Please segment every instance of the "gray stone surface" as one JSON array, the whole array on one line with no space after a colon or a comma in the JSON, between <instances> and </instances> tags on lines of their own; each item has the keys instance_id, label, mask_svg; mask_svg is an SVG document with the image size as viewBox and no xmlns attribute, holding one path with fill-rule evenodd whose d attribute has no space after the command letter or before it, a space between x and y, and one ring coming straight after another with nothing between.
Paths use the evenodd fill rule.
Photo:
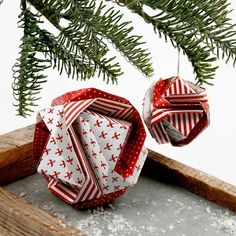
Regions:
<instances>
[{"instance_id":1,"label":"gray stone surface","mask_svg":"<svg viewBox=\"0 0 236 236\"><path fill-rule=\"evenodd\" d=\"M47 190L47 185L43 178L37 174L18 181L4 187L15 193L36 204L43 209L51 212L63 221L69 222L72 225L81 229L85 232L93 236L106 235L133 235L156 236L160 235L169 236L200 236L236 235L236 215L228 210L220 207L180 188L160 182L152 178L146 173L140 177L138 184L128 190L124 195L107 206L83 211L76 210L60 200Z\"/></svg>"}]
</instances>

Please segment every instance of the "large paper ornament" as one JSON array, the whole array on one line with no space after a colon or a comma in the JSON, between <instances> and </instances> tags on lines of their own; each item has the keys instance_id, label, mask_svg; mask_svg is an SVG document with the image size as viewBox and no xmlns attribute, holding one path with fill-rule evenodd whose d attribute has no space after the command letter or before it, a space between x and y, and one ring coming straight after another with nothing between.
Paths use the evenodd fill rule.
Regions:
<instances>
[{"instance_id":1,"label":"large paper ornament","mask_svg":"<svg viewBox=\"0 0 236 236\"><path fill-rule=\"evenodd\" d=\"M61 199L77 208L87 207L100 205L110 201L118 197L124 193L126 189L136 183L147 155L147 151L144 145L146 134L140 115L128 100L93 88L89 88L67 93L53 100L52 107L39 111L35 131L33 152L37 165L37 171L44 176L48 183L48 188Z\"/></svg>"}]
</instances>

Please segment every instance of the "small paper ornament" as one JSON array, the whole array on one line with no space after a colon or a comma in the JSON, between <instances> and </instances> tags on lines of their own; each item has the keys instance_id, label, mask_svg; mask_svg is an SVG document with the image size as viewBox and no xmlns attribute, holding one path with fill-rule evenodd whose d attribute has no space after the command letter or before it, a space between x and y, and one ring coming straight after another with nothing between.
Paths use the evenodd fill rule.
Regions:
<instances>
[{"instance_id":1,"label":"small paper ornament","mask_svg":"<svg viewBox=\"0 0 236 236\"><path fill-rule=\"evenodd\" d=\"M161 79L153 83L146 93L143 106L143 118L151 134L159 144L170 143L174 146L182 146L188 144L200 134L209 124L209 107L206 93L204 88L196 85L191 82L182 79L178 76L165 79Z\"/></svg>"},{"instance_id":2,"label":"small paper ornament","mask_svg":"<svg viewBox=\"0 0 236 236\"><path fill-rule=\"evenodd\" d=\"M48 183L48 188L56 195L66 202L77 208L87 207L100 205L110 201L118 197L124 193L126 189L136 183L147 155L147 151L144 145L146 134L141 118L136 110L128 100L93 88L89 88L67 93L53 100L52 107L39 111L35 131L33 151L34 158L37 163L37 170L44 176Z\"/></svg>"}]
</instances>

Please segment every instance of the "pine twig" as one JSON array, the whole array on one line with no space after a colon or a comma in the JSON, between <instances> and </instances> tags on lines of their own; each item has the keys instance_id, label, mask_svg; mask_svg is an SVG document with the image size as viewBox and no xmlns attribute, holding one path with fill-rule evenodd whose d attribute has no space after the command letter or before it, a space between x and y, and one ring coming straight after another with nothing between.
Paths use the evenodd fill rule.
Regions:
<instances>
[{"instance_id":1,"label":"pine twig","mask_svg":"<svg viewBox=\"0 0 236 236\"><path fill-rule=\"evenodd\" d=\"M44 47L43 45L37 37L35 33L35 26L37 22L37 16L33 14L28 10L26 9L26 5L23 0L21 7L22 7L22 12L20 16L20 21L21 27L24 27L24 34L21 40L23 42L20 46L21 50L20 52L20 56L17 61L13 67L14 77L14 81L12 85L14 98L18 102L14 104L17 108L18 114L24 117L28 115L32 112L32 107L39 98L38 95L42 89L41 84L47 81L44 79L47 77L40 73L50 66L48 59L42 59L37 56L37 52L41 52Z\"/></svg>"}]
</instances>

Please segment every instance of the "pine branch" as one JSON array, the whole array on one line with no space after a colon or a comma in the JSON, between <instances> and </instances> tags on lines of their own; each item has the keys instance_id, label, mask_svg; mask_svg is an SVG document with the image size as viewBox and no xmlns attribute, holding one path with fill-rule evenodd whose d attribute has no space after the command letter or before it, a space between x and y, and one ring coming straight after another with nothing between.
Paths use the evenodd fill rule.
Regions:
<instances>
[{"instance_id":1,"label":"pine branch","mask_svg":"<svg viewBox=\"0 0 236 236\"><path fill-rule=\"evenodd\" d=\"M177 2L174 0L162 0L158 1L150 0L146 0L145 4L154 9L158 9L163 11L172 17L179 20L179 22L191 32L196 31L196 37L205 37L205 43L211 48L213 53L216 53L217 57L225 59L227 63L231 57L234 65L236 62L236 43L235 34L236 36L235 24L231 24L231 19L228 18L228 13L231 11L227 9L229 5L226 0L207 0L209 1L201 0L196 1L190 0L180 0Z\"/></svg>"},{"instance_id":2,"label":"pine branch","mask_svg":"<svg viewBox=\"0 0 236 236\"><path fill-rule=\"evenodd\" d=\"M69 11L65 14L63 14L63 17L68 20L73 21L74 18L78 21L73 24L77 25L82 23L83 29L83 34L88 36L85 41L90 43L90 45L95 45L95 48L89 47L91 51L97 51L98 49L102 49L105 55L107 53L106 44L104 44L103 39L104 38L108 39L121 54L132 64L136 67L143 73L147 76L151 76L153 72L152 66L150 62L150 55L147 50L140 47L143 43L140 36L135 36L131 35L132 30L133 32L133 27L130 27L130 22L122 22L121 20L123 16L119 11L117 11L113 8L106 9L105 5L102 2L98 7L96 11L95 9L96 5L95 0L89 1L85 0L81 1L75 0L71 2L73 2L74 7L71 7ZM75 29L72 27L73 31Z\"/></svg>"},{"instance_id":3,"label":"pine branch","mask_svg":"<svg viewBox=\"0 0 236 236\"><path fill-rule=\"evenodd\" d=\"M50 22L54 25L59 25L60 20L61 16L60 17L61 12L62 12L70 6L70 2L69 1L61 0L63 1L57 0L25 0L28 2L33 6L34 6L37 11L42 15L47 18L49 22Z\"/></svg>"},{"instance_id":4,"label":"pine branch","mask_svg":"<svg viewBox=\"0 0 236 236\"><path fill-rule=\"evenodd\" d=\"M60 34L58 38L61 45L65 44L68 49L80 55L92 65L94 65L94 70L98 72L98 76L103 75L103 79L107 81L108 83L111 79L112 83L116 82L118 77L122 74L121 69L119 63L113 63L115 57L106 59L104 55L108 52L107 46L102 43L96 32L92 31L90 27L82 21L79 17L77 19L77 11L69 14L74 17L68 27L62 28ZM94 10L95 5L88 5L89 9ZM95 18L91 21L97 22Z\"/></svg>"},{"instance_id":5,"label":"pine branch","mask_svg":"<svg viewBox=\"0 0 236 236\"><path fill-rule=\"evenodd\" d=\"M61 75L64 70L66 70L65 71L69 77L76 78L76 79L80 78L82 80L89 79L93 76L94 76L95 71L94 70L94 66L91 66L89 62L86 62L84 58L80 57L72 52L68 51L68 49L59 43L58 39L53 35L47 31L45 30L41 30L39 27L37 30L40 36L40 41L44 44L44 48L43 52L48 59L49 56L53 68L57 68Z\"/></svg>"},{"instance_id":6,"label":"pine branch","mask_svg":"<svg viewBox=\"0 0 236 236\"><path fill-rule=\"evenodd\" d=\"M76 12L72 11L73 7L73 1L64 1L65 5L60 4L56 1L52 0L42 2L37 1L33 1L35 6L43 13L46 14L49 20L60 32L57 38L58 45L57 50L66 49L69 54L73 54L77 58L81 58L81 64L90 65L90 73L83 73L83 67L79 67L72 69L75 71L81 70L80 78L83 80L88 79L97 71L99 76L103 74L103 79L108 82L111 78L112 83L116 82L118 77L122 74L121 69L118 63L111 63L115 58L106 59L103 55L105 55L108 51L107 47L100 39L96 40L94 34L91 34L90 29L82 22L80 18L76 16ZM69 11L71 17L70 22L68 27L64 28L60 25L60 20L62 17L62 15L67 15ZM95 6L87 1L85 2L90 4L83 7L90 11L90 16L93 16L93 13ZM54 67L58 67L56 64L60 60L55 60L56 55L54 50ZM62 65L60 66L61 70L63 65L66 69L66 61L62 60ZM53 11L53 21L50 15ZM70 65L76 66L76 63L71 63ZM83 1L81 1L81 8L83 5ZM46 7L42 7L43 3ZM57 55L61 54L57 51ZM88 77L84 76L88 75ZM70 71L71 69L67 70Z\"/></svg>"},{"instance_id":7,"label":"pine branch","mask_svg":"<svg viewBox=\"0 0 236 236\"><path fill-rule=\"evenodd\" d=\"M13 69L15 79L13 85L14 95L17 102L17 110L20 115L26 116L33 110L29 107L34 106L41 89L41 84L46 81L45 76L39 73L50 66L57 68L60 74L64 71L73 78L84 80L89 79L97 73L99 77L103 77L106 82L112 81L112 83L117 82L118 77L123 73L118 62L115 62L115 57L107 57L109 51L106 39L111 41L118 51L120 51L131 63L146 75L150 77L152 70L149 54L142 46L141 37L130 35L133 29L127 22L121 23L122 15L112 8L107 10L104 3L97 7L94 0L29 0L39 13L44 15L60 32L57 37L45 30L41 29L41 24L40 17L30 12L26 5L26 0L22 0L22 12L20 22L21 26L24 30L24 35L22 39L20 57L15 65ZM61 19L66 19L69 25L64 27L61 23ZM44 54L44 59L39 58L39 53ZM26 64L31 63L31 67Z\"/></svg>"},{"instance_id":8,"label":"pine branch","mask_svg":"<svg viewBox=\"0 0 236 236\"><path fill-rule=\"evenodd\" d=\"M44 79L47 77L40 73L49 66L49 61L45 59L41 59L37 56L37 52L41 52L44 47L40 41L34 29L35 29L36 24L40 22L37 20L37 16L33 14L27 9L24 1L22 1L22 12L20 16L19 26L24 28L24 34L21 40L23 42L20 46L21 50L20 52L20 56L17 61L13 68L14 74L14 81L12 85L13 90L13 94L17 102L15 105L17 109L18 114L24 117L28 115L32 112L32 107L39 98L38 95L42 89L41 84L47 81Z\"/></svg>"},{"instance_id":9,"label":"pine branch","mask_svg":"<svg viewBox=\"0 0 236 236\"><path fill-rule=\"evenodd\" d=\"M139 40L143 37L139 36L130 36L130 31L131 33L134 27L129 27L129 22L121 23L122 15L120 12L116 12L113 8L108 9L103 15L101 13L103 6L101 5L95 15L97 16L100 23L102 27L99 28L100 32L104 35L104 37L111 41L116 48L121 52L123 56L147 76L152 75L153 71L152 66L150 62L150 55L145 49L138 47L144 43Z\"/></svg>"},{"instance_id":10,"label":"pine branch","mask_svg":"<svg viewBox=\"0 0 236 236\"><path fill-rule=\"evenodd\" d=\"M205 37L196 38L197 31L192 28L182 24L182 21L173 17L169 14L164 11L154 16L148 15L143 9L142 3L139 0L137 5L134 1L128 1L130 3L128 6L131 10L139 15L148 23L152 24L156 33L158 33L161 38L163 35L166 41L169 39L175 48L182 49L184 54L187 56L193 67L194 71L196 75L196 79L198 83L208 83L210 84L209 80L213 80L217 67L213 67L211 63L216 60L217 57L211 56L211 48L207 45L203 44ZM127 1L122 1L123 3L127 4ZM190 32L189 27L191 30Z\"/></svg>"},{"instance_id":11,"label":"pine branch","mask_svg":"<svg viewBox=\"0 0 236 236\"><path fill-rule=\"evenodd\" d=\"M148 14L142 13L146 20L153 24L154 30L159 33L160 37L164 36L167 41L169 38L173 46L183 50L183 53L187 56L193 67L194 73L195 71L197 83L206 83L210 84L209 80L215 79L214 78L217 67L213 67L211 63L216 60L216 57L211 56L211 49L207 46L202 46L202 43L204 40L203 36L201 39L195 38L196 32L192 32L180 30L179 26L175 24L177 22L173 21L164 22L163 19L157 17L153 20Z\"/></svg>"},{"instance_id":12,"label":"pine branch","mask_svg":"<svg viewBox=\"0 0 236 236\"><path fill-rule=\"evenodd\" d=\"M37 10L47 17L54 25L57 29L61 30L59 23L62 18L70 21L71 23L69 28L63 30L72 32L85 42L91 46L87 48L94 52L100 51L97 55L105 55L108 51L106 43L103 38L105 38L112 42L116 49L132 64L147 76L151 76L153 72L152 66L150 62L150 55L147 50L140 47L143 43L140 37L130 35L134 27L130 27L130 22L121 22L122 16L119 11L115 11L114 8L106 9L105 5L101 3L96 10L96 0L71 0L73 1L66 0L62 1L66 4L66 8L61 9L61 2L58 7L55 3L61 1L47 0L42 1L36 0L29 0L30 3L35 6ZM50 15L53 11L56 16L57 21L51 21ZM61 13L56 14L57 9L57 7ZM112 81L116 81L118 79L113 77ZM46 9L44 9L43 5L47 5ZM53 4L57 6L55 9ZM77 28L77 25L82 26ZM84 35L87 40L84 40ZM122 74L120 71L119 74L118 76ZM79 33L82 36L78 36ZM115 65L119 65L116 62Z\"/></svg>"},{"instance_id":13,"label":"pine branch","mask_svg":"<svg viewBox=\"0 0 236 236\"><path fill-rule=\"evenodd\" d=\"M93 44L89 46L87 50L93 51L96 56L100 57L105 56L108 51L108 48L105 42L103 42L101 34L98 32L98 28L102 27L99 21L95 16L96 12L96 8L95 1L85 0L72 0L71 3L72 3L70 8L66 13L61 16L74 24L74 27L71 27L71 32L74 28L78 33L76 34L80 34L80 38L84 39L85 43L89 44ZM75 26L79 25L79 27Z\"/></svg>"}]
</instances>

